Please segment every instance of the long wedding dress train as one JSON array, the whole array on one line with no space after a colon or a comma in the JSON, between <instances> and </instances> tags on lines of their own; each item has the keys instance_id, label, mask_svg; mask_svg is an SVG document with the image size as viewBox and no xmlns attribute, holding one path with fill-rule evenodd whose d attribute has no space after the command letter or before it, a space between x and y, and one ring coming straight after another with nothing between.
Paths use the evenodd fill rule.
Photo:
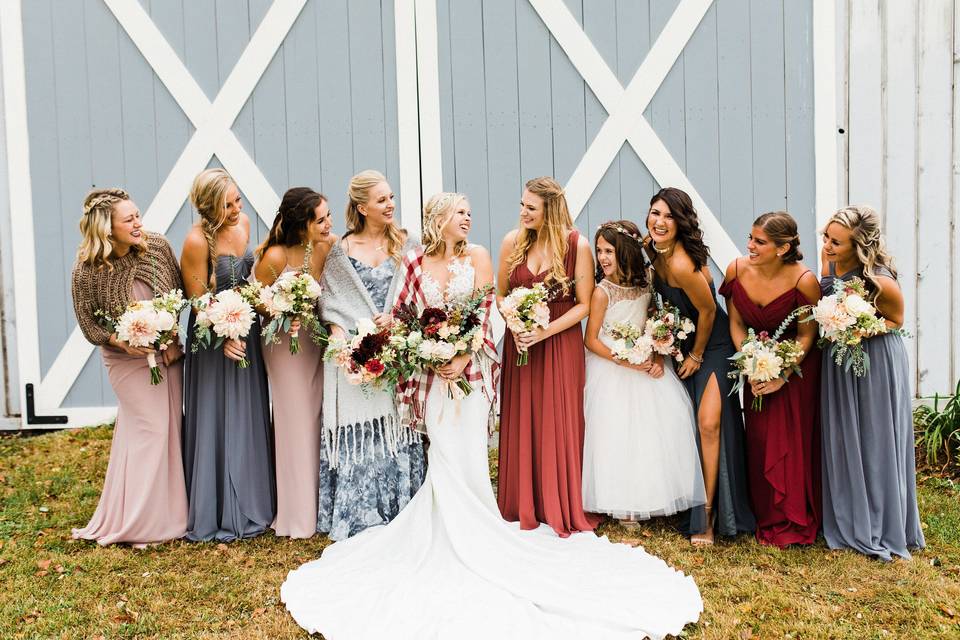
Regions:
<instances>
[{"instance_id":1,"label":"long wedding dress train","mask_svg":"<svg viewBox=\"0 0 960 640\"><path fill-rule=\"evenodd\" d=\"M389 526L376 526L325 548L321 557L290 572L281 588L281 598L298 624L310 632L321 632L329 640L380 639L533 639L634 640L680 633L685 624L697 621L703 605L694 580L640 549L611 542L586 531L560 539L548 525L526 532L502 519L490 485L487 462L487 418L490 404L479 390L460 400L450 399L444 383L436 381L427 395L425 422L430 440L428 471L422 487ZM469 263L454 262L447 293L467 294L473 290L473 273Z\"/></svg>"}]
</instances>

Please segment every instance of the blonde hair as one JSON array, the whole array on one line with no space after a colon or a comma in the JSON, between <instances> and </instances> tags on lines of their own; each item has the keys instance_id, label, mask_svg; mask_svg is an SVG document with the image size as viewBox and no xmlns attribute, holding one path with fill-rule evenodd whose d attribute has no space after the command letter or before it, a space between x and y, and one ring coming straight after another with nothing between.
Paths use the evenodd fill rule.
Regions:
<instances>
[{"instance_id":1,"label":"blonde hair","mask_svg":"<svg viewBox=\"0 0 960 640\"><path fill-rule=\"evenodd\" d=\"M82 215L79 226L81 233L81 242L78 249L77 258L79 262L92 266L106 266L112 269L110 258L114 248L112 240L112 218L115 206L120 202L130 200L129 194L121 188L103 188L91 190L84 199ZM143 247L136 245L130 248L137 252L143 251Z\"/></svg>"},{"instance_id":2,"label":"blonde hair","mask_svg":"<svg viewBox=\"0 0 960 640\"><path fill-rule=\"evenodd\" d=\"M193 182L189 195L191 203L200 216L200 225L208 246L208 256L207 260L208 274L208 284L211 288L215 287L216 279L217 244L216 239L217 234L226 219L226 205L227 193L231 186L236 187L235 182L225 170L217 168L212 168L204 171L197 175Z\"/></svg>"},{"instance_id":3,"label":"blonde hair","mask_svg":"<svg viewBox=\"0 0 960 640\"><path fill-rule=\"evenodd\" d=\"M358 211L360 206L368 203L370 190L377 185L387 181L384 175L375 170L365 170L352 177L348 189L348 202L345 213L347 234L362 232L366 224L365 216ZM399 260L405 240L402 230L392 223L386 226L386 249L389 256Z\"/></svg>"},{"instance_id":4,"label":"blonde hair","mask_svg":"<svg viewBox=\"0 0 960 640\"><path fill-rule=\"evenodd\" d=\"M424 254L429 255L446 252L446 242L442 236L442 230L447 223L459 204L467 198L464 194L452 192L442 192L434 195L428 200L424 208L423 219L422 241L424 246ZM465 254L468 244L465 239L457 242L453 250L455 256L459 257Z\"/></svg>"},{"instance_id":5,"label":"blonde hair","mask_svg":"<svg viewBox=\"0 0 960 640\"><path fill-rule=\"evenodd\" d=\"M543 200L544 215L541 230L544 234L547 252L550 258L550 269L544 280L546 284L565 283L567 279L565 264L567 249L567 237L573 228L573 222L569 212L563 189L552 177L544 176L527 181L524 188ZM510 274L526 260L528 249L538 240L539 232L520 225L513 249L507 260ZM569 289L566 283L563 290Z\"/></svg>"},{"instance_id":6,"label":"blonde hair","mask_svg":"<svg viewBox=\"0 0 960 640\"><path fill-rule=\"evenodd\" d=\"M886 269L895 280L897 275L892 256L887 252L884 238L882 234L879 215L872 207L865 205L849 205L835 212L824 227L824 232L830 224L835 223L851 231L851 240L859 262L863 267L863 274L876 295L880 290L878 275L878 267Z\"/></svg>"}]
</instances>

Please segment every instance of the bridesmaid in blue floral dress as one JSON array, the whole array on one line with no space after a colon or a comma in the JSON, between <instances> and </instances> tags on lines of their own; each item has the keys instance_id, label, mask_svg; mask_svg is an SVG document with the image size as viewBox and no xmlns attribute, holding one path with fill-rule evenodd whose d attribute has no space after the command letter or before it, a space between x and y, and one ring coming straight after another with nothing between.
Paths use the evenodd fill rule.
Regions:
<instances>
[{"instance_id":1,"label":"bridesmaid in blue floral dress","mask_svg":"<svg viewBox=\"0 0 960 640\"><path fill-rule=\"evenodd\" d=\"M869 338L862 343L869 358L869 369L863 378L834 364L832 350L827 350L822 360L821 386L823 535L831 548L848 548L888 561L894 556L910 558L909 550L925 547L916 497L915 467L909 360L903 338L893 333ZM877 213L866 206L849 206L836 212L824 228L822 294L833 294L835 280L849 280L858 276L876 297L873 302L890 327L900 327L905 309L890 256L886 253Z\"/></svg>"},{"instance_id":2,"label":"bridesmaid in blue floral dress","mask_svg":"<svg viewBox=\"0 0 960 640\"><path fill-rule=\"evenodd\" d=\"M317 530L335 540L345 539L369 527L390 522L409 501L420 487L425 476L426 462L422 443L416 433L400 426L390 390L363 392L360 387L349 384L333 362L327 362L324 373L323 442L320 459L318 517ZM328 254L322 279L321 319L330 326L332 335L342 335L353 329L361 318L378 319L391 308L403 278L399 268L401 256L416 245L394 224L394 195L382 174L366 170L351 179L346 217L348 231L340 242L334 245Z\"/></svg>"}]
</instances>

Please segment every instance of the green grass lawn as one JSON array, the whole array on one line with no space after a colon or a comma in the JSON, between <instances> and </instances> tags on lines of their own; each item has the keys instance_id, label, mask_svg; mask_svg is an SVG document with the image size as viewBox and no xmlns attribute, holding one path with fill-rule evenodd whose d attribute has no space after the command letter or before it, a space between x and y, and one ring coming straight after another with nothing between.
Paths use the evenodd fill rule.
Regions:
<instances>
[{"instance_id":1,"label":"green grass lawn","mask_svg":"<svg viewBox=\"0 0 960 640\"><path fill-rule=\"evenodd\" d=\"M174 542L145 550L123 547L101 548L92 543L70 540L70 528L84 526L95 508L109 452L111 429L97 428L30 437L0 437L0 580L0 638L305 638L279 602L279 587L288 570L320 555L328 540L293 541L268 535L227 545ZM611 523L600 529L612 539L641 545L696 578L707 608L698 625L687 627L684 638L960 638L960 482L922 475L919 488L921 513L929 547L909 562L880 563L850 552L829 551L821 544L812 548L781 551L763 547L746 537L707 549L693 549L664 522L652 522L633 532Z\"/></svg>"}]
</instances>

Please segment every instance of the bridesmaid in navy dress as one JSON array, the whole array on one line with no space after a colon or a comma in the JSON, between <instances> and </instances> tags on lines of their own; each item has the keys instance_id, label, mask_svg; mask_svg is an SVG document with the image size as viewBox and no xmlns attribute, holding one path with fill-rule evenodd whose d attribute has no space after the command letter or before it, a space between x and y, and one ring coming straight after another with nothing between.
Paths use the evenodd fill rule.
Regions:
<instances>
[{"instance_id":1,"label":"bridesmaid in navy dress","mask_svg":"<svg viewBox=\"0 0 960 640\"><path fill-rule=\"evenodd\" d=\"M863 378L835 364L830 349L824 354L821 377L823 516L823 533L829 548L847 548L888 561L894 556L910 558L909 550L925 547L916 497L915 466L909 361L903 338L895 333L868 338L862 343L869 360L869 369ZM891 256L887 255L877 213L868 206L848 206L834 213L824 231L822 294L832 295L835 280L862 279L873 296L872 302L891 328L902 326L905 307Z\"/></svg>"},{"instance_id":2,"label":"bridesmaid in navy dress","mask_svg":"<svg viewBox=\"0 0 960 640\"><path fill-rule=\"evenodd\" d=\"M679 308L680 313L693 321L697 329L681 346L685 358L677 372L692 400L697 416L697 441L700 452L707 504L684 513L679 524L694 545L713 545L715 531L728 537L743 532L754 532L755 522L749 504L744 456L744 433L739 397L730 393L732 381L726 376L731 367L728 358L735 353L726 313L718 304L709 265L709 249L704 243L696 212L688 194L676 188L663 188L651 200L646 223L649 234L649 247L655 273L654 286L663 300Z\"/></svg>"},{"instance_id":3,"label":"bridesmaid in navy dress","mask_svg":"<svg viewBox=\"0 0 960 640\"><path fill-rule=\"evenodd\" d=\"M815 346L816 328L813 322L800 323L795 318L780 338L799 340L804 352L800 365L802 376L789 375L768 382L744 385L744 407L751 407L755 395L765 396L761 410L745 409L747 462L753 511L757 519L756 538L763 544L785 547L792 544L810 544L815 541L821 520L818 396L819 392L820 352ZM719 292L727 298L731 334L736 344L742 344L749 328L774 334L787 317L798 307L816 303L820 297L819 283L814 273L802 264L796 222L787 212L765 213L755 220L747 243L748 257L735 259L727 268L725 281Z\"/></svg>"}]
</instances>

